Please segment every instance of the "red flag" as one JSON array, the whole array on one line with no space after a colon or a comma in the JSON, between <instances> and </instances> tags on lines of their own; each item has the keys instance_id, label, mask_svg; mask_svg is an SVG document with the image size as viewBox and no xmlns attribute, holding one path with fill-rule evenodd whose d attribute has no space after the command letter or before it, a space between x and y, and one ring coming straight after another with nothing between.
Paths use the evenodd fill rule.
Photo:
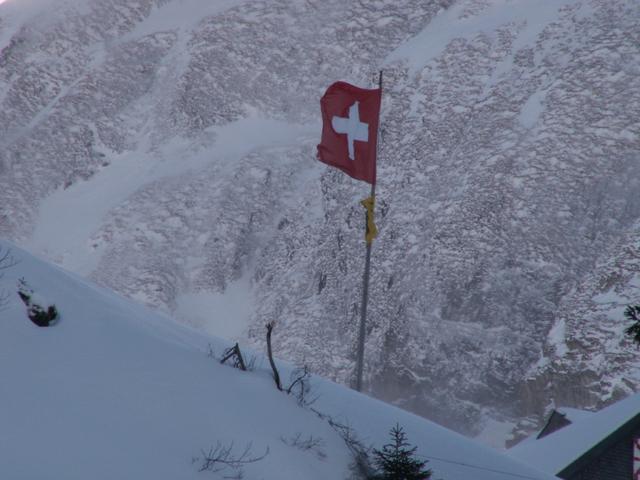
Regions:
<instances>
[{"instance_id":1,"label":"red flag","mask_svg":"<svg viewBox=\"0 0 640 480\"><path fill-rule=\"evenodd\" d=\"M372 184L376 183L376 151L381 99L381 89L362 89L344 82L336 82L329 87L320 102L323 120L323 128L321 142L318 146L318 160L340 169L355 179L362 180Z\"/></svg>"}]
</instances>

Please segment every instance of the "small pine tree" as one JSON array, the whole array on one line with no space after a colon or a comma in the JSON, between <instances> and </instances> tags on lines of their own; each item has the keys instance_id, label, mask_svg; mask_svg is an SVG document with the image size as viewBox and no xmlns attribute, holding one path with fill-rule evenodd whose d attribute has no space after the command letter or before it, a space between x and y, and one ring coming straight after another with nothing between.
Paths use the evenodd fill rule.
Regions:
<instances>
[{"instance_id":1,"label":"small pine tree","mask_svg":"<svg viewBox=\"0 0 640 480\"><path fill-rule=\"evenodd\" d=\"M632 325L625 329L625 334L631 337L634 342L640 347L640 305L628 305L624 312L624 316L630 321L634 322Z\"/></svg>"},{"instance_id":2,"label":"small pine tree","mask_svg":"<svg viewBox=\"0 0 640 480\"><path fill-rule=\"evenodd\" d=\"M373 478L377 480L426 480L430 479L432 474L431 470L424 468L428 461L423 461L413 458L417 447L410 448L410 444L407 442L406 435L400 426L398 424L389 431L393 442L383 446L382 450L373 449L373 452L375 464L381 472Z\"/></svg>"}]
</instances>

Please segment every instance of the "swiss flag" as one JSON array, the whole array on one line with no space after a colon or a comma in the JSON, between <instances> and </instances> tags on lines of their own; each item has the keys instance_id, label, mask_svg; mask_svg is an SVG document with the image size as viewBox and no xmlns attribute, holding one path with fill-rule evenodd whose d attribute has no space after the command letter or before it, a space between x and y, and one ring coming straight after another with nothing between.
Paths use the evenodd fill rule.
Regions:
<instances>
[{"instance_id":1,"label":"swiss flag","mask_svg":"<svg viewBox=\"0 0 640 480\"><path fill-rule=\"evenodd\" d=\"M355 179L362 180L372 184L376 183L376 151L381 99L381 89L363 89L344 82L336 82L329 87L320 102L323 120L323 128L321 142L318 146L318 157L320 161L340 169Z\"/></svg>"}]
</instances>

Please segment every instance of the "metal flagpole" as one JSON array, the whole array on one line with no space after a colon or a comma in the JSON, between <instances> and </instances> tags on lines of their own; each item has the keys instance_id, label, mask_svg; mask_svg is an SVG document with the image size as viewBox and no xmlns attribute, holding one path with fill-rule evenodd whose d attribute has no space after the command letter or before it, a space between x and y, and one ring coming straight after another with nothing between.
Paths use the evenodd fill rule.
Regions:
<instances>
[{"instance_id":1,"label":"metal flagpole","mask_svg":"<svg viewBox=\"0 0 640 480\"><path fill-rule=\"evenodd\" d=\"M361 316L359 330L356 371L356 390L360 392L362 388L363 368L363 362L365 341L366 325L366 319L368 299L368 295L370 272L370 264L371 252L373 240L369 241L367 238L365 265L365 269L363 279L363 292L361 306ZM371 198L375 202L375 183L371 184ZM367 209L366 218L366 232L368 235L369 213ZM382 69L379 75L379 87L382 91ZM377 160L377 151L376 153L376 162Z\"/></svg>"}]
</instances>

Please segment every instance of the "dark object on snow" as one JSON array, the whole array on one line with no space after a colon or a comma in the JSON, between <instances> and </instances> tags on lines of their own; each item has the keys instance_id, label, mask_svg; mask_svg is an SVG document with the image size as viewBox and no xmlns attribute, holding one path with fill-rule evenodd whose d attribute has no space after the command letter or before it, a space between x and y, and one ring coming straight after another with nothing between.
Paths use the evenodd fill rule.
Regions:
<instances>
[{"instance_id":1,"label":"dark object on snow","mask_svg":"<svg viewBox=\"0 0 640 480\"><path fill-rule=\"evenodd\" d=\"M45 308L38 304L32 301L33 291L27 284L24 279L20 279L18 285L18 295L27 307L27 314L29 319L36 325L40 327L48 327L54 325L58 319L59 315L55 305L50 305Z\"/></svg>"},{"instance_id":2,"label":"dark object on snow","mask_svg":"<svg viewBox=\"0 0 640 480\"><path fill-rule=\"evenodd\" d=\"M267 331L267 337L266 335L267 341L268 357L273 374L274 381L278 390L283 391L280 379L280 376L274 361L272 352L271 339L272 332L275 325L274 320L266 325Z\"/></svg>"},{"instance_id":3,"label":"dark object on snow","mask_svg":"<svg viewBox=\"0 0 640 480\"><path fill-rule=\"evenodd\" d=\"M216 472L224 472L230 474L222 478L236 479L240 479L244 478L243 469L242 467L248 464L258 462L266 457L269 453L269 447L266 447L264 454L257 456L251 456L252 443L248 443L240 454L233 454L234 445L232 441L228 446L218 442L215 448L211 447L208 452L202 451L203 457L199 472L207 471Z\"/></svg>"},{"instance_id":4,"label":"dark object on snow","mask_svg":"<svg viewBox=\"0 0 640 480\"><path fill-rule=\"evenodd\" d=\"M384 445L382 450L373 449L373 453L377 467L382 471L372 477L376 480L427 480L431 478L432 471L424 468L428 462L420 460L414 457L417 447L409 448L409 444L406 439L406 435L401 426L397 425L389 431L392 438L392 443Z\"/></svg>"},{"instance_id":5,"label":"dark object on snow","mask_svg":"<svg viewBox=\"0 0 640 480\"><path fill-rule=\"evenodd\" d=\"M56 323L58 316L57 308L53 305L48 306L46 311L39 305L35 304L28 307L28 315L30 320L35 324L40 327L46 327L51 326Z\"/></svg>"},{"instance_id":6,"label":"dark object on snow","mask_svg":"<svg viewBox=\"0 0 640 480\"><path fill-rule=\"evenodd\" d=\"M242 370L245 371L247 370L238 342L232 347L231 347L224 352L223 357L220 361L221 365L231 358L235 359L234 360L233 366Z\"/></svg>"},{"instance_id":7,"label":"dark object on snow","mask_svg":"<svg viewBox=\"0 0 640 480\"><path fill-rule=\"evenodd\" d=\"M625 329L625 334L630 337L640 348L640 305L628 305L624 311L624 315L627 320L635 322L633 324Z\"/></svg>"}]
</instances>

